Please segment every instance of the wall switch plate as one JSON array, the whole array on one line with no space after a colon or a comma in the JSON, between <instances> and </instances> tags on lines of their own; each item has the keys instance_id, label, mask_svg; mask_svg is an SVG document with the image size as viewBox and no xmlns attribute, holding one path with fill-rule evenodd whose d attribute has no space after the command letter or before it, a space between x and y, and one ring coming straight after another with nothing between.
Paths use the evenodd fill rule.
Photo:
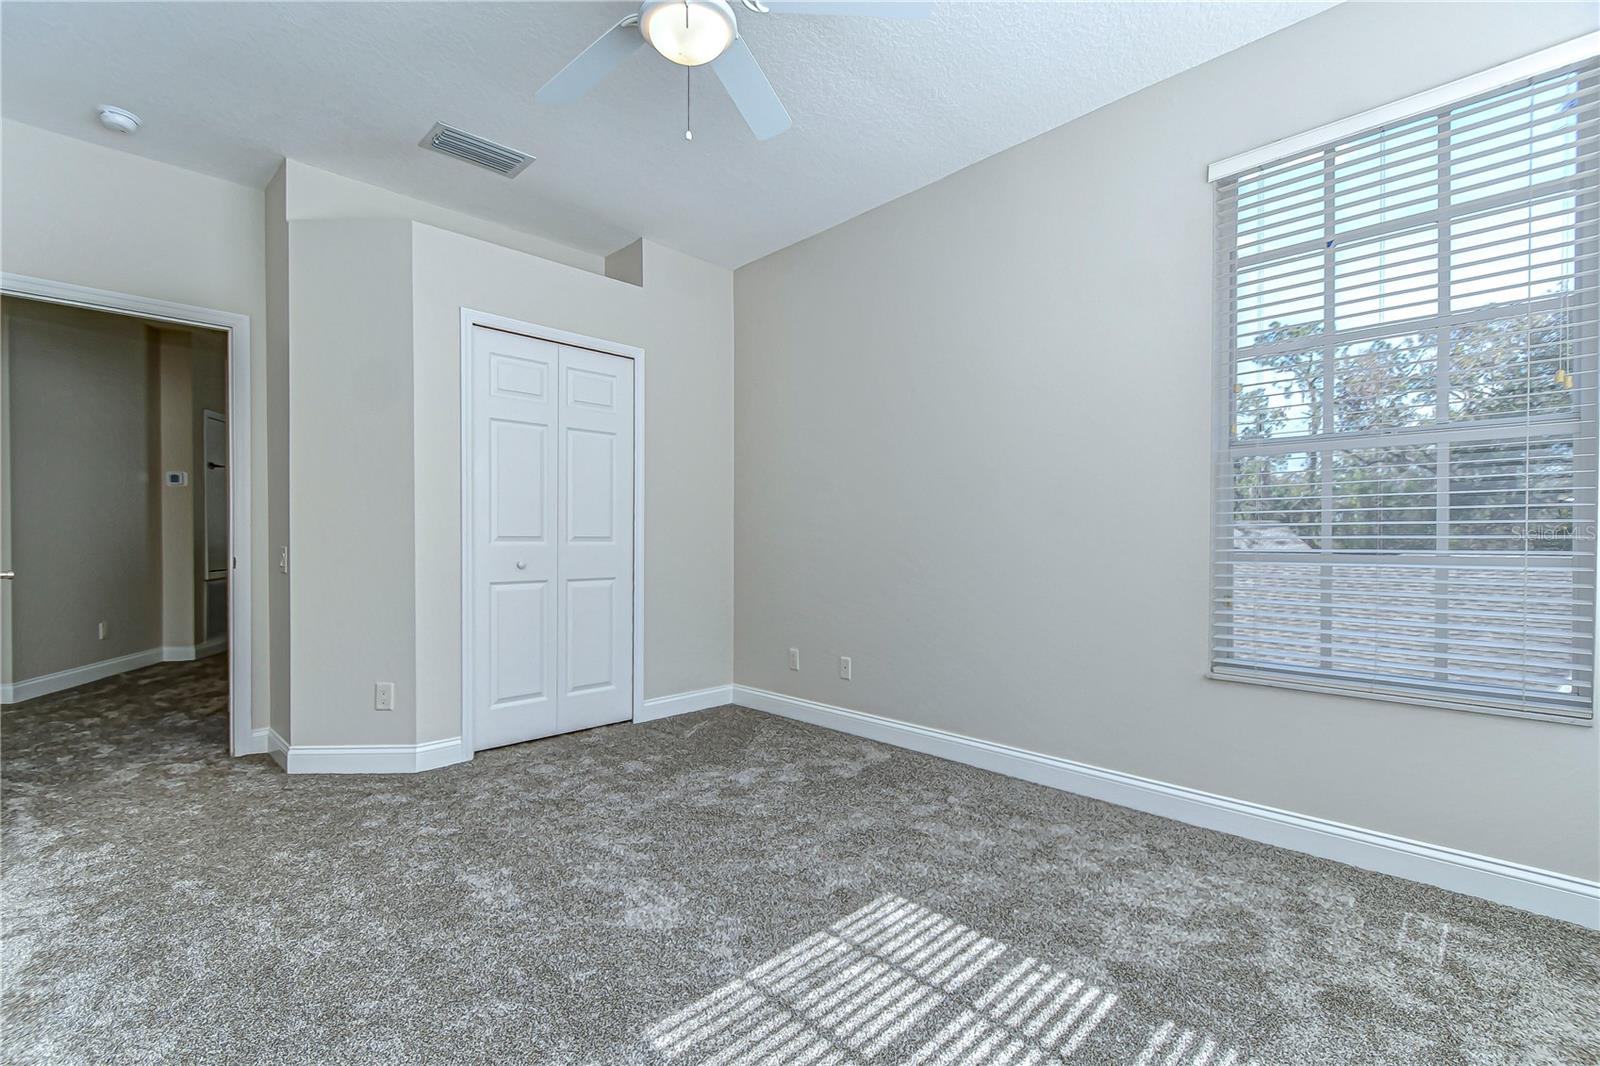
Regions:
<instances>
[{"instance_id":1,"label":"wall switch plate","mask_svg":"<svg viewBox=\"0 0 1600 1066\"><path fill-rule=\"evenodd\" d=\"M793 671L800 671L800 663L799 650L796 648L789 648L789 669Z\"/></svg>"},{"instance_id":2,"label":"wall switch plate","mask_svg":"<svg viewBox=\"0 0 1600 1066\"><path fill-rule=\"evenodd\" d=\"M850 680L852 672L852 662L851 658L847 656L842 656L839 661L839 677L844 680Z\"/></svg>"},{"instance_id":3,"label":"wall switch plate","mask_svg":"<svg viewBox=\"0 0 1600 1066\"><path fill-rule=\"evenodd\" d=\"M176 487L182 487L188 485L188 473L185 471L167 471L165 475L166 485Z\"/></svg>"},{"instance_id":4,"label":"wall switch plate","mask_svg":"<svg viewBox=\"0 0 1600 1066\"><path fill-rule=\"evenodd\" d=\"M97 639L104 640L107 638L108 630L107 622L102 621L97 624Z\"/></svg>"},{"instance_id":5,"label":"wall switch plate","mask_svg":"<svg viewBox=\"0 0 1600 1066\"><path fill-rule=\"evenodd\" d=\"M394 684L389 682L380 682L375 684L374 701L374 709L380 711L390 711L394 709L394 701L395 697Z\"/></svg>"},{"instance_id":6,"label":"wall switch plate","mask_svg":"<svg viewBox=\"0 0 1600 1066\"><path fill-rule=\"evenodd\" d=\"M288 553L289 549L286 545L280 548L278 567L282 573L286 574L289 572Z\"/></svg>"}]
</instances>

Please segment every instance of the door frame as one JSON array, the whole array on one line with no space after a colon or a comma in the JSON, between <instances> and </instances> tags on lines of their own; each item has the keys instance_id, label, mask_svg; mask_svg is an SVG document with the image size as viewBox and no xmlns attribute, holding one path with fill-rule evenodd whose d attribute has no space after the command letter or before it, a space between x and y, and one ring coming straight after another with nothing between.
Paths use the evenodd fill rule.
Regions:
<instances>
[{"instance_id":1,"label":"door frame","mask_svg":"<svg viewBox=\"0 0 1600 1066\"><path fill-rule=\"evenodd\" d=\"M228 345L229 542L233 565L229 574L229 681L230 751L234 757L266 751L265 729L258 737L252 726L251 683L253 581L250 472L252 459L251 424L251 321L247 315L4 272L0 274L0 294L188 326L224 331Z\"/></svg>"},{"instance_id":2,"label":"door frame","mask_svg":"<svg viewBox=\"0 0 1600 1066\"><path fill-rule=\"evenodd\" d=\"M472 329L480 326L569 347L576 347L632 360L634 367L633 517L632 720L637 722L643 709L644 617L644 352L641 348L463 307L460 312L461 478L461 746L465 761L475 758L473 729L474 687L473 576L475 557L473 530L474 499L473 464Z\"/></svg>"}]
</instances>

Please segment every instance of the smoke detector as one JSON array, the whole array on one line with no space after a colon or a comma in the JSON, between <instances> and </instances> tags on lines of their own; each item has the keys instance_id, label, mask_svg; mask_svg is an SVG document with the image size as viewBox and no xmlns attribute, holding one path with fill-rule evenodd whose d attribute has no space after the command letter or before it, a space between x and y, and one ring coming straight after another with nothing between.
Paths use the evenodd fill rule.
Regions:
<instances>
[{"instance_id":1,"label":"smoke detector","mask_svg":"<svg viewBox=\"0 0 1600 1066\"><path fill-rule=\"evenodd\" d=\"M140 128L141 122L138 116L122 108L110 105L101 105L98 110L98 117L101 124L109 130L124 134L132 134Z\"/></svg>"}]
</instances>

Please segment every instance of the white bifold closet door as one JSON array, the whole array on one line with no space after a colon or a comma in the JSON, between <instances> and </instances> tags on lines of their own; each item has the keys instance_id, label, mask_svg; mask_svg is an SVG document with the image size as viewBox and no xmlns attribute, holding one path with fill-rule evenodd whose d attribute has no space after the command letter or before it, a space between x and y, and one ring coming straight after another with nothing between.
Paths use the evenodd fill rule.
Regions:
<instances>
[{"instance_id":1,"label":"white bifold closet door","mask_svg":"<svg viewBox=\"0 0 1600 1066\"><path fill-rule=\"evenodd\" d=\"M484 327L472 328L473 547L471 692L475 750L631 719L633 686L634 389L632 360Z\"/></svg>"}]
</instances>

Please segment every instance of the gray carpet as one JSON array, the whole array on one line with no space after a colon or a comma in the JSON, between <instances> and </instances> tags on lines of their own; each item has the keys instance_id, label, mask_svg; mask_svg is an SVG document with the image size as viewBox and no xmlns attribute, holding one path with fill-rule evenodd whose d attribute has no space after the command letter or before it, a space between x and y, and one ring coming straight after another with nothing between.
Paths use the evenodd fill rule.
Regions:
<instances>
[{"instance_id":1,"label":"gray carpet","mask_svg":"<svg viewBox=\"0 0 1600 1066\"><path fill-rule=\"evenodd\" d=\"M483 754L473 763L413 777L286 777L266 757L227 758L222 661L161 666L4 710L4 1062L409 1063L937 1064L1117 1063L1122 1064L1595 1063L1600 937L1566 925L737 708L582 733Z\"/></svg>"}]
</instances>

